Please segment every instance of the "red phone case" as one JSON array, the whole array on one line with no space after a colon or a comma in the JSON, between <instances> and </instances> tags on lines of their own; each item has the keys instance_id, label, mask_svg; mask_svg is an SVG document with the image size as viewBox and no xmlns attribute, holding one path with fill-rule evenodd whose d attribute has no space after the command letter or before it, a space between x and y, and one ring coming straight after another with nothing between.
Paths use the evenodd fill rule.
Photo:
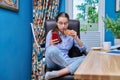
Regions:
<instances>
[{"instance_id":1,"label":"red phone case","mask_svg":"<svg viewBox=\"0 0 120 80\"><path fill-rule=\"evenodd\" d=\"M58 39L58 32L52 32L52 40L57 39Z\"/></svg>"}]
</instances>

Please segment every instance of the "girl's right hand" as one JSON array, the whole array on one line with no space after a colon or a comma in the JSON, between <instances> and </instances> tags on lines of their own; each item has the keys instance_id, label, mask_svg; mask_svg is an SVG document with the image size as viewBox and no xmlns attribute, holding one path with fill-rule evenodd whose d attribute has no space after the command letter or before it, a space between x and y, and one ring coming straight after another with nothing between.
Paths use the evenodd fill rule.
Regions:
<instances>
[{"instance_id":1,"label":"girl's right hand","mask_svg":"<svg viewBox=\"0 0 120 80\"><path fill-rule=\"evenodd\" d=\"M51 38L50 45L55 45L59 43L59 40L57 39L52 40Z\"/></svg>"}]
</instances>

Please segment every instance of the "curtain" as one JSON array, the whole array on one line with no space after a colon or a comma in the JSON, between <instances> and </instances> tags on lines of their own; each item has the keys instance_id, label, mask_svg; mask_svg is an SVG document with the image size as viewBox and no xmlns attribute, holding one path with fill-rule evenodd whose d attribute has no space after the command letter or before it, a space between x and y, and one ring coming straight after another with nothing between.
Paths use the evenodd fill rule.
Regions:
<instances>
[{"instance_id":1,"label":"curtain","mask_svg":"<svg viewBox=\"0 0 120 80\"><path fill-rule=\"evenodd\" d=\"M44 64L45 60L43 58L44 48L40 47L44 44L45 44L45 39L44 32L45 34L44 25L45 21L49 19L55 19L55 18L58 13L59 8L59 4L60 0L34 0L33 7L34 5L33 10L33 27L32 31L33 29L34 39L33 47L32 60L32 80L43 80L44 76Z\"/></svg>"}]
</instances>

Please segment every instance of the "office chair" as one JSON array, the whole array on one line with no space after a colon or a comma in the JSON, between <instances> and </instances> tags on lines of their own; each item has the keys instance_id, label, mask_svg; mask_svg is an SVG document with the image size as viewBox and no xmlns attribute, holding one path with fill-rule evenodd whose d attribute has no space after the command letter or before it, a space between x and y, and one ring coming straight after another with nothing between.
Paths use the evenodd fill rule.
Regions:
<instances>
[{"instance_id":1,"label":"office chair","mask_svg":"<svg viewBox=\"0 0 120 80\"><path fill-rule=\"evenodd\" d=\"M79 38L80 38L80 22L77 20L70 20L68 25L68 29L71 29L76 31ZM86 52L82 52L82 54L77 47L73 46L70 50L68 55L71 57L76 57L84 55L86 55ZM45 38L46 36L49 31L49 30L53 29L56 25L56 21L54 20L47 20L45 23ZM57 78L49 79L52 80L74 80L74 75L69 75L71 74L63 76ZM45 69L45 72L48 71L46 67Z\"/></svg>"}]
</instances>

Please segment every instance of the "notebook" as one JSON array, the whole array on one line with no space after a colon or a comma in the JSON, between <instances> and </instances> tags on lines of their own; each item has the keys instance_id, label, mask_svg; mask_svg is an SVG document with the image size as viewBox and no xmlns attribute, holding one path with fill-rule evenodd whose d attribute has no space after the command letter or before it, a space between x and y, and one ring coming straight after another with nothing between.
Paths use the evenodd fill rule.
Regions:
<instances>
[{"instance_id":1,"label":"notebook","mask_svg":"<svg viewBox=\"0 0 120 80\"><path fill-rule=\"evenodd\" d=\"M112 50L108 52L99 52L102 54L107 54L110 55L108 54L113 55L120 55L120 50Z\"/></svg>"},{"instance_id":2,"label":"notebook","mask_svg":"<svg viewBox=\"0 0 120 80\"><path fill-rule=\"evenodd\" d=\"M120 50L112 50L106 53L116 54L120 54Z\"/></svg>"}]
</instances>

